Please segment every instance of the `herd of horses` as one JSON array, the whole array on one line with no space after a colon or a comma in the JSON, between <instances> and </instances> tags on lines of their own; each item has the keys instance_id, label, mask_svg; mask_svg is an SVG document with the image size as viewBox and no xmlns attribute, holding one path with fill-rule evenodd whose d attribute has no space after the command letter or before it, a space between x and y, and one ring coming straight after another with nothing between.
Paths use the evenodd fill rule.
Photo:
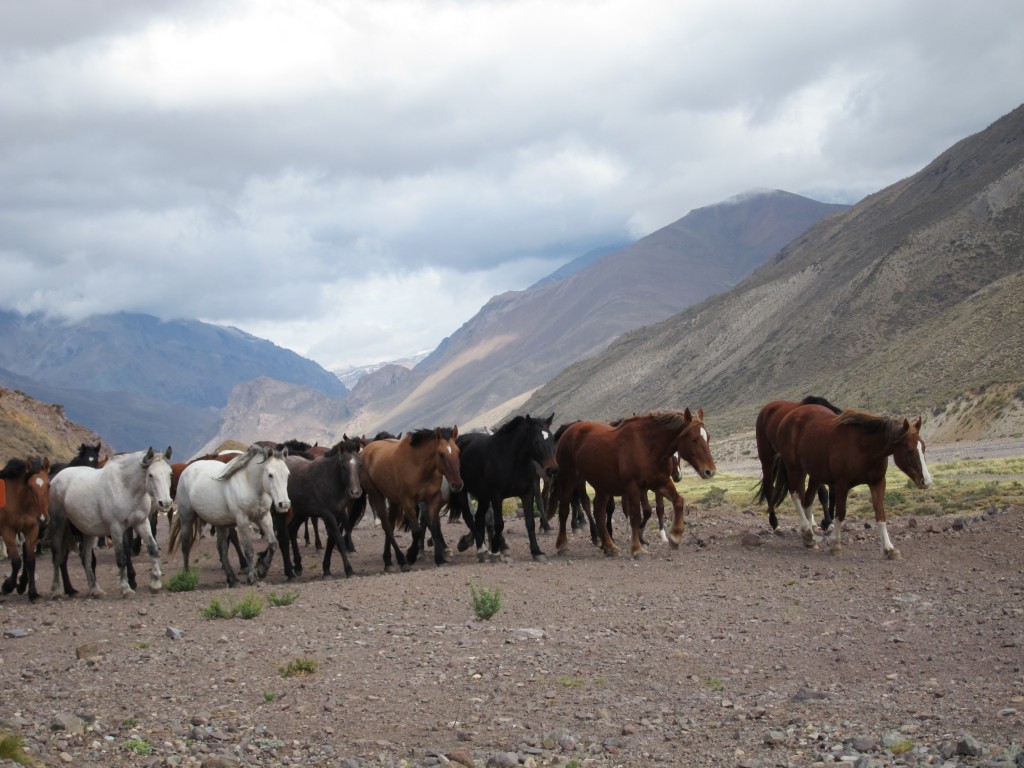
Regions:
<instances>
[{"instance_id":1,"label":"herd of horses","mask_svg":"<svg viewBox=\"0 0 1024 768\"><path fill-rule=\"evenodd\" d=\"M161 589L160 550L155 538L157 514L164 511L171 520L168 552L181 548L184 568L189 569L192 545L206 523L216 530L218 552L229 586L239 581L230 559L232 544L249 584L266 576L278 546L289 580L302 573L297 533L304 522L322 520L327 531L322 573L329 576L333 549L341 555L346 576L351 574L352 531L369 508L382 529L384 570L408 569L431 542L437 566L452 558L441 525L443 511L468 526L458 550L474 546L479 560L507 558L502 505L507 498L521 498L532 559L546 559L537 541L535 509L545 530L553 507L558 506L557 553L568 552L568 524L575 530L588 518L592 541L607 555L619 554L610 519L617 497L630 525L630 553L637 558L647 552L643 531L652 512L647 496L655 493L662 539L678 549L685 529L684 503L676 488L680 465L687 464L704 480L717 473L702 409L638 414L613 423L579 420L552 430L553 417L516 416L493 432L460 432L456 426L420 429L398 436L382 433L373 439L345 437L330 449L299 442L254 444L243 451L230 451L172 465L170 449L119 454L99 462L99 446L84 446L68 465L53 465L45 458L11 459L0 472L0 534L10 556L11 573L1 584L5 595L16 589L36 600L35 559L42 529L50 546L53 564L52 597L76 594L67 571L68 554L77 546L91 597L104 594L96 583L94 546L108 536L113 543L122 597L137 588L131 559L144 545L151 559L150 590ZM798 401L774 401L761 408L754 430L762 474L755 496L767 505L771 528L778 528L777 508L789 495L796 509L804 545L817 548L812 502L819 495L825 515L821 524L829 550L839 552L849 489L868 485L883 554L892 560L901 556L888 535L883 501L889 457L919 488L931 485L920 421L913 422L841 409L818 397ZM410 530L413 542L404 551L395 536L398 528ZM258 529L268 548L256 555L253 531ZM674 512L668 531L663 512L666 500Z\"/></svg>"}]
</instances>

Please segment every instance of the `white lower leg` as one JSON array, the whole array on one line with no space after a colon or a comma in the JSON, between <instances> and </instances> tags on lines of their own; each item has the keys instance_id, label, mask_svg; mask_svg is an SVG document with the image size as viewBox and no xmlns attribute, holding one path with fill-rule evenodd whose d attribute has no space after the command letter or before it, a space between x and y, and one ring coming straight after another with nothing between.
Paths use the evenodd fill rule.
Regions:
<instances>
[{"instance_id":1,"label":"white lower leg","mask_svg":"<svg viewBox=\"0 0 1024 768\"><path fill-rule=\"evenodd\" d=\"M887 554L895 549L895 548L890 539L887 530L887 526L886 522L880 522L879 526L880 542L884 553Z\"/></svg>"},{"instance_id":2,"label":"white lower leg","mask_svg":"<svg viewBox=\"0 0 1024 768\"><path fill-rule=\"evenodd\" d=\"M810 547L815 545L814 538L813 521L804 508L801 502L801 497L799 493L793 492L791 496L799 518L799 527L806 546Z\"/></svg>"}]
</instances>

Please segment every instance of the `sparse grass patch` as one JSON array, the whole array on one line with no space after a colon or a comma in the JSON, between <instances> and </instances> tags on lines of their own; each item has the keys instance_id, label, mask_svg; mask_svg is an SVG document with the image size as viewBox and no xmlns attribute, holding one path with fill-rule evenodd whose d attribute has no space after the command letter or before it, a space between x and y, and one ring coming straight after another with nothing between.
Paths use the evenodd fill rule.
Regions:
<instances>
[{"instance_id":1,"label":"sparse grass patch","mask_svg":"<svg viewBox=\"0 0 1024 768\"><path fill-rule=\"evenodd\" d=\"M19 764L31 764L32 761L29 755L24 750L22 737L17 734L4 734L0 739L0 759L10 760Z\"/></svg>"},{"instance_id":2,"label":"sparse grass patch","mask_svg":"<svg viewBox=\"0 0 1024 768\"><path fill-rule=\"evenodd\" d=\"M889 746L889 749L893 755L898 755L906 753L913 749L913 742L908 739L903 739Z\"/></svg>"},{"instance_id":3,"label":"sparse grass patch","mask_svg":"<svg viewBox=\"0 0 1024 768\"><path fill-rule=\"evenodd\" d=\"M150 755L153 750L152 744L147 739L139 738L133 738L125 741L123 746L127 749L139 755L146 756Z\"/></svg>"},{"instance_id":4,"label":"sparse grass patch","mask_svg":"<svg viewBox=\"0 0 1024 768\"><path fill-rule=\"evenodd\" d=\"M233 614L245 619L251 619L261 614L264 605L262 599L253 592L251 592L233 608Z\"/></svg>"},{"instance_id":5,"label":"sparse grass patch","mask_svg":"<svg viewBox=\"0 0 1024 768\"><path fill-rule=\"evenodd\" d=\"M696 502L702 506L707 506L711 507L723 505L726 501L726 489L716 486L711 486L703 496Z\"/></svg>"},{"instance_id":6,"label":"sparse grass patch","mask_svg":"<svg viewBox=\"0 0 1024 768\"><path fill-rule=\"evenodd\" d=\"M477 617L482 620L488 620L494 616L501 608L501 594L500 589L491 590L481 586L479 590L470 582L471 595L474 612Z\"/></svg>"},{"instance_id":7,"label":"sparse grass patch","mask_svg":"<svg viewBox=\"0 0 1024 768\"><path fill-rule=\"evenodd\" d=\"M298 592L286 592L279 595L273 591L268 594L267 599L272 606L279 607L290 605L295 602L299 595Z\"/></svg>"},{"instance_id":8,"label":"sparse grass patch","mask_svg":"<svg viewBox=\"0 0 1024 768\"><path fill-rule=\"evenodd\" d=\"M565 687L574 688L579 688L584 686L585 682L582 678L574 677L560 676L558 679L559 684Z\"/></svg>"},{"instance_id":9,"label":"sparse grass patch","mask_svg":"<svg viewBox=\"0 0 1024 768\"><path fill-rule=\"evenodd\" d=\"M177 573L169 580L165 586L166 590L170 592L180 592L193 591L198 587L199 581L199 571L198 567L194 566L186 570L182 570Z\"/></svg>"},{"instance_id":10,"label":"sparse grass patch","mask_svg":"<svg viewBox=\"0 0 1024 768\"><path fill-rule=\"evenodd\" d=\"M129 647L136 650L144 650L150 647L149 643L143 641L141 642L132 643Z\"/></svg>"},{"instance_id":11,"label":"sparse grass patch","mask_svg":"<svg viewBox=\"0 0 1024 768\"><path fill-rule=\"evenodd\" d=\"M276 694L272 692L263 692L263 699L264 703L270 703L274 701L276 697Z\"/></svg>"},{"instance_id":12,"label":"sparse grass patch","mask_svg":"<svg viewBox=\"0 0 1024 768\"><path fill-rule=\"evenodd\" d=\"M710 678L706 681L706 685L716 692L721 692L725 690L725 687L723 681L717 678Z\"/></svg>"},{"instance_id":13,"label":"sparse grass patch","mask_svg":"<svg viewBox=\"0 0 1024 768\"><path fill-rule=\"evenodd\" d=\"M129 716L122 721L122 726L129 728L134 728L137 724L137 720L135 717Z\"/></svg>"},{"instance_id":14,"label":"sparse grass patch","mask_svg":"<svg viewBox=\"0 0 1024 768\"><path fill-rule=\"evenodd\" d=\"M304 656L293 660L279 667L279 671L282 677L287 678L297 676L310 675L316 672L318 666L316 659Z\"/></svg>"},{"instance_id":15,"label":"sparse grass patch","mask_svg":"<svg viewBox=\"0 0 1024 768\"><path fill-rule=\"evenodd\" d=\"M251 591L248 595L236 604L225 607L218 598L213 598L209 604L202 611L203 616L209 620L218 619L228 619L238 617L245 619L253 619L261 613L264 606L261 598Z\"/></svg>"}]
</instances>

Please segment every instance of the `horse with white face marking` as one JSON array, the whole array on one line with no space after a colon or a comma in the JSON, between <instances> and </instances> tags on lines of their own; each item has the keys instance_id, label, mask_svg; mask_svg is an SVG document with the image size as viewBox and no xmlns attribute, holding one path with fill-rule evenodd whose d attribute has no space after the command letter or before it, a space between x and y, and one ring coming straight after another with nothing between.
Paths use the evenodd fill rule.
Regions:
<instances>
[{"instance_id":1,"label":"horse with white face marking","mask_svg":"<svg viewBox=\"0 0 1024 768\"><path fill-rule=\"evenodd\" d=\"M104 594L97 584L92 566L94 549L98 536L109 536L113 542L120 578L120 590L123 597L133 594L128 577L128 553L124 541L125 530L134 529L145 544L151 560L150 590L157 591L162 587L158 545L149 528L148 515L153 504L164 510L171 508L171 447L163 454L148 450L114 456L99 470L88 466L69 466L56 475L51 482L49 502L49 523L52 527L53 579L50 596L58 597L58 579L63 578L64 594L76 594L68 578L66 565L72 537L71 524L83 535L80 553L91 596L98 597Z\"/></svg>"},{"instance_id":2,"label":"horse with white face marking","mask_svg":"<svg viewBox=\"0 0 1024 768\"><path fill-rule=\"evenodd\" d=\"M235 586L237 579L228 559L228 536L232 525L238 530L247 564L247 578L250 585L266 576L278 542L274 532L272 513L285 514L290 510L291 504L288 494L289 469L285 461L287 450L279 450L253 445L243 454L227 464L212 460L202 460L191 463L182 471L177 490L178 513L172 525L168 551L173 552L180 532L184 566L187 571L194 530L192 525L197 517L204 522L217 526L217 547L229 586ZM255 559L250 524L256 524L268 541L268 549Z\"/></svg>"},{"instance_id":3,"label":"horse with white face marking","mask_svg":"<svg viewBox=\"0 0 1024 768\"><path fill-rule=\"evenodd\" d=\"M777 506L789 493L796 507L805 545L809 548L817 548L809 508L819 485L834 485L836 497L836 519L826 540L833 554L841 550L841 530L846 511L847 496L851 488L865 483L869 487L883 554L891 560L901 556L888 537L884 501L888 457L892 456L896 465L920 488L930 487L933 481L925 460L926 445L920 436L921 418L912 424L906 418L901 421L850 410L837 416L830 409L817 405L803 405L791 411L779 424L777 435L778 456L775 462L775 502Z\"/></svg>"}]
</instances>

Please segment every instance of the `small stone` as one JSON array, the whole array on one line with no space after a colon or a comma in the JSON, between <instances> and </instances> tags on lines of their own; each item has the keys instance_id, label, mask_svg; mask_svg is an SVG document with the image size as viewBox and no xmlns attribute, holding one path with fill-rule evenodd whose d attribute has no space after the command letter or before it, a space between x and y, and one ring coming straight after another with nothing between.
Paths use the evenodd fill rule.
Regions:
<instances>
[{"instance_id":1,"label":"small stone","mask_svg":"<svg viewBox=\"0 0 1024 768\"><path fill-rule=\"evenodd\" d=\"M545 636L544 630L537 628L520 628L512 630L512 636L518 639L543 639Z\"/></svg>"},{"instance_id":2,"label":"small stone","mask_svg":"<svg viewBox=\"0 0 1024 768\"><path fill-rule=\"evenodd\" d=\"M741 540L741 545L748 548L754 548L762 545L762 541L761 537L753 533L746 533Z\"/></svg>"},{"instance_id":3,"label":"small stone","mask_svg":"<svg viewBox=\"0 0 1024 768\"><path fill-rule=\"evenodd\" d=\"M1016 715L1018 711L1017 709L1012 707L1007 707L1009 708L1004 708L998 711L998 716L1003 717L1010 717Z\"/></svg>"},{"instance_id":4,"label":"small stone","mask_svg":"<svg viewBox=\"0 0 1024 768\"><path fill-rule=\"evenodd\" d=\"M26 637L29 635L29 631L22 628L12 628L4 631L4 637L14 639L18 639Z\"/></svg>"},{"instance_id":5,"label":"small stone","mask_svg":"<svg viewBox=\"0 0 1024 768\"><path fill-rule=\"evenodd\" d=\"M472 753L467 750L454 750L446 754L446 756L449 761L457 763L468 768L475 768L475 762Z\"/></svg>"},{"instance_id":6,"label":"small stone","mask_svg":"<svg viewBox=\"0 0 1024 768\"><path fill-rule=\"evenodd\" d=\"M221 755L206 757L201 764L201 768L238 768L242 764L232 757Z\"/></svg>"},{"instance_id":7,"label":"small stone","mask_svg":"<svg viewBox=\"0 0 1024 768\"><path fill-rule=\"evenodd\" d=\"M64 751L59 754L61 760L66 763L72 763L74 760L73 756L68 752Z\"/></svg>"},{"instance_id":8,"label":"small stone","mask_svg":"<svg viewBox=\"0 0 1024 768\"><path fill-rule=\"evenodd\" d=\"M185 635L184 630L177 628L168 626L165 632L166 636L173 640L182 639Z\"/></svg>"},{"instance_id":9,"label":"small stone","mask_svg":"<svg viewBox=\"0 0 1024 768\"><path fill-rule=\"evenodd\" d=\"M637 730L635 726L631 724L624 724L621 729L621 735L631 735L636 734Z\"/></svg>"},{"instance_id":10,"label":"small stone","mask_svg":"<svg viewBox=\"0 0 1024 768\"><path fill-rule=\"evenodd\" d=\"M51 730L55 732L65 732L73 734L84 734L86 727L85 721L73 714L64 712L58 712L51 721L50 726Z\"/></svg>"},{"instance_id":11,"label":"small stone","mask_svg":"<svg viewBox=\"0 0 1024 768\"><path fill-rule=\"evenodd\" d=\"M878 742L875 738L868 736L856 736L851 743L852 748L858 752L862 753L875 751L878 747Z\"/></svg>"},{"instance_id":12,"label":"small stone","mask_svg":"<svg viewBox=\"0 0 1024 768\"><path fill-rule=\"evenodd\" d=\"M94 643L86 643L76 648L76 658L80 660L91 661L98 661L103 659L104 655L98 644Z\"/></svg>"},{"instance_id":13,"label":"small stone","mask_svg":"<svg viewBox=\"0 0 1024 768\"><path fill-rule=\"evenodd\" d=\"M764 743L770 746L778 746L786 743L788 739L787 735L784 731L776 730L770 730L764 738Z\"/></svg>"},{"instance_id":14,"label":"small stone","mask_svg":"<svg viewBox=\"0 0 1024 768\"><path fill-rule=\"evenodd\" d=\"M983 753L983 747L971 734L965 734L957 741L956 754L964 756L981 756Z\"/></svg>"},{"instance_id":15,"label":"small stone","mask_svg":"<svg viewBox=\"0 0 1024 768\"><path fill-rule=\"evenodd\" d=\"M489 758L486 765L490 768L518 768L519 764L518 754L514 752L501 752L493 755Z\"/></svg>"}]
</instances>

